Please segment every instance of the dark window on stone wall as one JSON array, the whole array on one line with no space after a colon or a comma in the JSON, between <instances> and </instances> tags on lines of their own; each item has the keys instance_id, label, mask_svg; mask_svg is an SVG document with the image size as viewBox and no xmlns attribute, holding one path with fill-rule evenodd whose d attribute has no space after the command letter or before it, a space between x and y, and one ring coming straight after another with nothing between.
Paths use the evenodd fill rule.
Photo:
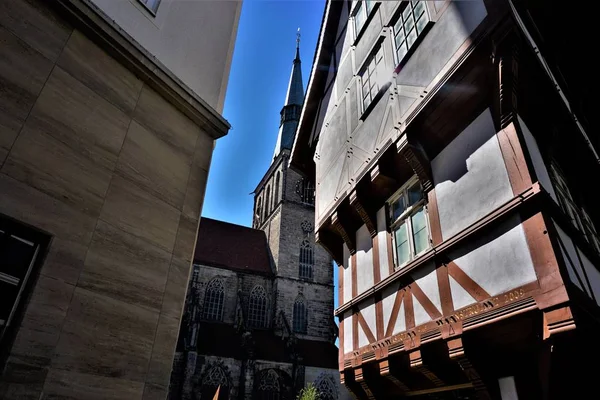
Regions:
<instances>
[{"instance_id":1,"label":"dark window on stone wall","mask_svg":"<svg viewBox=\"0 0 600 400\"><path fill-rule=\"evenodd\" d=\"M253 289L250 296L248 307L248 326L256 328L261 328L265 327L266 316L267 312L267 298L265 289L261 286L257 285Z\"/></svg>"},{"instance_id":2,"label":"dark window on stone wall","mask_svg":"<svg viewBox=\"0 0 600 400\"><path fill-rule=\"evenodd\" d=\"M299 277L302 279L312 280L313 276L314 256L313 247L309 240L304 239L300 245L299 260Z\"/></svg>"},{"instance_id":3,"label":"dark window on stone wall","mask_svg":"<svg viewBox=\"0 0 600 400\"><path fill-rule=\"evenodd\" d=\"M224 289L223 283L220 279L216 278L209 282L205 293L203 307L203 317L205 320L216 321L222 321L223 315Z\"/></svg>"},{"instance_id":4,"label":"dark window on stone wall","mask_svg":"<svg viewBox=\"0 0 600 400\"><path fill-rule=\"evenodd\" d=\"M4 360L8 351L9 344L14 336L15 328L19 325L22 312L32 288L35 276L34 271L38 268L50 240L49 236L9 218L0 215L0 360Z\"/></svg>"},{"instance_id":5,"label":"dark window on stone wall","mask_svg":"<svg viewBox=\"0 0 600 400\"><path fill-rule=\"evenodd\" d=\"M293 310L293 328L294 332L299 333L307 333L307 311L305 301L303 296L299 295L296 299L294 303Z\"/></svg>"}]
</instances>

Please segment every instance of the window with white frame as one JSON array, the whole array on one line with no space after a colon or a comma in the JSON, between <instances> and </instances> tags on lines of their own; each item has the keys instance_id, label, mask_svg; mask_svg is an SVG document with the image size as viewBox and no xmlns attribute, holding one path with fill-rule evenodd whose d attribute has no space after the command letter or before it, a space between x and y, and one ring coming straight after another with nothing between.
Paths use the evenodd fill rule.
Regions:
<instances>
[{"instance_id":1,"label":"window with white frame","mask_svg":"<svg viewBox=\"0 0 600 400\"><path fill-rule=\"evenodd\" d=\"M137 0L141 3L150 11L154 14L156 14L157 11L160 4L161 0Z\"/></svg>"},{"instance_id":2,"label":"window with white frame","mask_svg":"<svg viewBox=\"0 0 600 400\"><path fill-rule=\"evenodd\" d=\"M363 108L363 113L371 103L381 88L380 84L381 76L380 70L383 65L383 50L381 45L378 50L372 55L360 74L361 89L361 93Z\"/></svg>"},{"instance_id":3,"label":"window with white frame","mask_svg":"<svg viewBox=\"0 0 600 400\"><path fill-rule=\"evenodd\" d=\"M394 195L388 203L391 228L393 236L396 264L397 267L401 267L429 248L430 246L430 238L427 213L423 193L420 183L414 177L402 188Z\"/></svg>"},{"instance_id":4,"label":"window with white frame","mask_svg":"<svg viewBox=\"0 0 600 400\"><path fill-rule=\"evenodd\" d=\"M397 59L397 63L401 62L415 43L420 35L423 33L427 25L430 20L428 14L424 1L411 1L406 3L405 7L399 15L398 19L395 23L393 28L394 32L394 43Z\"/></svg>"},{"instance_id":5,"label":"window with white frame","mask_svg":"<svg viewBox=\"0 0 600 400\"><path fill-rule=\"evenodd\" d=\"M373 7L373 1L369 0L365 0L363 1L359 1L353 13L355 38L359 34L365 23Z\"/></svg>"},{"instance_id":6,"label":"window with white frame","mask_svg":"<svg viewBox=\"0 0 600 400\"><path fill-rule=\"evenodd\" d=\"M560 206L577 229L580 230L591 245L600 253L600 239L593 223L587 211L581 207L577 205L569 189L567 182L561 169L552 161L550 168L551 178L553 182L558 202Z\"/></svg>"}]
</instances>

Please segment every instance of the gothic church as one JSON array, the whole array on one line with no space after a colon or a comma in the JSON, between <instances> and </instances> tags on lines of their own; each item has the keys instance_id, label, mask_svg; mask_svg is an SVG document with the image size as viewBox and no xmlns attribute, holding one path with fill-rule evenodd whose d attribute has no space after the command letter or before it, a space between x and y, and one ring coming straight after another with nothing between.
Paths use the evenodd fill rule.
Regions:
<instances>
[{"instance_id":1,"label":"gothic church","mask_svg":"<svg viewBox=\"0 0 600 400\"><path fill-rule=\"evenodd\" d=\"M333 271L331 258L321 247L316 246L313 232L314 210L314 186L287 167L304 97L298 39L285 104L282 109L280 127L272 163L255 190L253 229L207 218L201 219L194 259L193 275L190 280L170 384L169 399L212 399L218 386L220 400L281 399L295 399L297 392L311 381L319 391L321 400L332 400L348 396L346 391L340 392L336 341L337 329L333 317Z\"/></svg>"}]
</instances>

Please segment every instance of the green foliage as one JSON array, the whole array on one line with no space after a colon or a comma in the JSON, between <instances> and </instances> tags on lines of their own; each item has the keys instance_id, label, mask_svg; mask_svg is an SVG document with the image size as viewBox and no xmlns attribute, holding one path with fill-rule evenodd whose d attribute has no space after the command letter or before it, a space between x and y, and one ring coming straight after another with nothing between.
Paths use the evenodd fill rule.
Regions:
<instances>
[{"instance_id":1,"label":"green foliage","mask_svg":"<svg viewBox=\"0 0 600 400\"><path fill-rule=\"evenodd\" d=\"M312 383L309 383L306 387L301 390L297 397L297 400L319 400L319 394L317 390Z\"/></svg>"}]
</instances>

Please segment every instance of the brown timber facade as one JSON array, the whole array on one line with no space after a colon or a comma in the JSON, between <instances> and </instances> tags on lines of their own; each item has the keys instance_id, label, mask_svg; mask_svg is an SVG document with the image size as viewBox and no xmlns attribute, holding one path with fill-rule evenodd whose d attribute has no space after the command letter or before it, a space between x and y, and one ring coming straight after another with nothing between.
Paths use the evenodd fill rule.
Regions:
<instances>
[{"instance_id":1,"label":"brown timber facade","mask_svg":"<svg viewBox=\"0 0 600 400\"><path fill-rule=\"evenodd\" d=\"M599 180L597 138L589 136L596 120L588 111L589 98L578 88L573 66L551 52L559 46L548 28L558 19L558 10L546 10L529 1L482 1L462 2L328 2L303 110L292 152L292 166L316 181L316 240L331 253L338 266L340 352L339 367L342 381L359 398L395 398L402 397L484 399L558 399L587 394L594 376L585 365L596 361L599 351L592 338L599 328L600 280L600 241L597 235L600 218L595 191L590 182ZM583 28L577 24L571 35L583 35Z\"/></svg>"}]
</instances>

